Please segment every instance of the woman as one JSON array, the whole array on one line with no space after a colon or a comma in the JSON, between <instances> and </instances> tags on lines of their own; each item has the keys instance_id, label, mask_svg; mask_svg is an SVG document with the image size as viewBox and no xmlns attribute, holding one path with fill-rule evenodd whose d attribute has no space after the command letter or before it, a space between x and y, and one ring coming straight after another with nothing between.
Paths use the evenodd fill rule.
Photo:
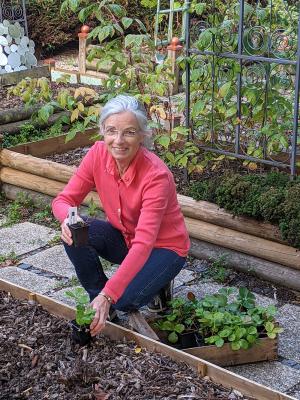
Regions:
<instances>
[{"instance_id":1,"label":"woman","mask_svg":"<svg viewBox=\"0 0 300 400\"><path fill-rule=\"evenodd\" d=\"M143 145L150 138L151 134L147 127L147 119L144 107L134 97L120 95L106 103L101 112L100 127L104 140L95 143L84 158L78 169L64 189L53 201L53 212L57 219L61 221L61 237L64 242L67 254L74 266L80 282L89 294L92 306L97 311L90 327L93 336L100 332L104 327L110 308L125 311L136 309L148 303L158 293L171 282L184 266L189 247L189 238L177 200L175 184L171 173L163 162ZM88 246L75 248L72 244L71 232L66 224L69 206L78 206L93 188L96 188L107 217L107 221L94 219L90 222ZM99 256L121 266L109 280L103 271Z\"/></svg>"}]
</instances>

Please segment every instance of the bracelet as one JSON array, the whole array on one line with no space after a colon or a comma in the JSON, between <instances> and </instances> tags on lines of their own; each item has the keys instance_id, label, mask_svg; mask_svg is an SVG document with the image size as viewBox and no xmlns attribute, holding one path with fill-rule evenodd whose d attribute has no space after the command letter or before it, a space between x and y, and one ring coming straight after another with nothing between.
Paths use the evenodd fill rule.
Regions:
<instances>
[{"instance_id":1,"label":"bracelet","mask_svg":"<svg viewBox=\"0 0 300 400\"><path fill-rule=\"evenodd\" d=\"M112 298L104 293L100 292L99 295L103 296L111 305L113 302Z\"/></svg>"}]
</instances>

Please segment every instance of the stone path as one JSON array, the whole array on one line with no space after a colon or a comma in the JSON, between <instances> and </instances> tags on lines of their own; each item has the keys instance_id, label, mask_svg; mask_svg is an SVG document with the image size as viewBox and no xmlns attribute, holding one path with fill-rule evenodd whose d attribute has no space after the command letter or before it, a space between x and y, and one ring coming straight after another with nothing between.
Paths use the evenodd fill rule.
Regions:
<instances>
[{"instance_id":1,"label":"stone path","mask_svg":"<svg viewBox=\"0 0 300 400\"><path fill-rule=\"evenodd\" d=\"M77 284L74 269L67 257L61 244L51 246L51 240L55 239L58 233L46 227L26 222L0 229L0 257L13 252L20 258L20 262L15 266L0 268L0 279L4 279L38 293L45 294L68 304L72 304L71 300L65 297L66 289ZM277 305L278 309L278 321L285 329L279 338L279 360L274 362L267 362L251 364L228 368L228 369L248 378L280 391L287 393L296 399L300 399L300 341L299 337L300 327L300 306L291 304L278 305L276 300L265 296L256 295L257 302L264 306L271 304ZM206 294L213 294L223 286L213 282L198 282L201 261L199 261L197 267L183 270L175 280L175 296L185 296L188 291L192 291L197 297L202 297ZM106 270L108 277L114 273L114 267Z\"/></svg>"}]
</instances>

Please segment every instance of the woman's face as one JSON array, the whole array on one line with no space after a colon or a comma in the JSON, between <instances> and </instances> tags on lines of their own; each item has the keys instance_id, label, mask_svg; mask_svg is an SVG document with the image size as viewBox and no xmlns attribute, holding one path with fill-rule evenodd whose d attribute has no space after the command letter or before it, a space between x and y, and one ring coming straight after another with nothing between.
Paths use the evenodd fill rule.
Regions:
<instances>
[{"instance_id":1,"label":"woman's face","mask_svg":"<svg viewBox=\"0 0 300 400\"><path fill-rule=\"evenodd\" d=\"M140 133L138 122L134 114L129 111L111 115L104 121L104 141L108 150L117 162L123 164L129 164L136 154L140 146L143 141L143 137Z\"/></svg>"}]
</instances>

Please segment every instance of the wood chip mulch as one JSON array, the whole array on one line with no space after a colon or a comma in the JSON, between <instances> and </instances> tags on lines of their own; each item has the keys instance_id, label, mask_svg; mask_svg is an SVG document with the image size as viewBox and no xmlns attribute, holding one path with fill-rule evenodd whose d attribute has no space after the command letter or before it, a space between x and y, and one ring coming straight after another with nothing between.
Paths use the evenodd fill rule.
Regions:
<instances>
[{"instance_id":1,"label":"wood chip mulch","mask_svg":"<svg viewBox=\"0 0 300 400\"><path fill-rule=\"evenodd\" d=\"M0 292L0 395L0 399L69 400L107 400L128 399L132 400L179 399L222 400L247 399L235 391L231 391L206 379L201 379L194 370L182 363L176 363L169 358L157 353L151 353L145 349L138 349L134 343L115 342L101 336L88 348L75 348L70 341L67 321L52 316L39 306L15 299L5 292Z\"/></svg>"}]
</instances>

